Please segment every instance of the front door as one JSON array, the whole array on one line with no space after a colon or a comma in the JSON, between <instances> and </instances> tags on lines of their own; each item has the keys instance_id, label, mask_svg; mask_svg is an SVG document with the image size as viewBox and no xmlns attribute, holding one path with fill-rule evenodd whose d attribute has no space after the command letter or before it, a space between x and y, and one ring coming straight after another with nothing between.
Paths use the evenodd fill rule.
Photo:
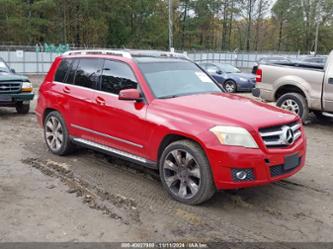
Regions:
<instances>
[{"instance_id":1,"label":"front door","mask_svg":"<svg viewBox=\"0 0 333 249\"><path fill-rule=\"evenodd\" d=\"M146 118L145 120L147 107L146 102L124 101L118 99L119 91L125 89L138 88L137 80L133 72L128 64L118 61L110 60L106 59L104 63L99 89L95 94L94 99L94 109L93 128L96 133L96 137L98 138L98 142L113 148L139 156L144 157L147 141Z\"/></svg>"}]
</instances>

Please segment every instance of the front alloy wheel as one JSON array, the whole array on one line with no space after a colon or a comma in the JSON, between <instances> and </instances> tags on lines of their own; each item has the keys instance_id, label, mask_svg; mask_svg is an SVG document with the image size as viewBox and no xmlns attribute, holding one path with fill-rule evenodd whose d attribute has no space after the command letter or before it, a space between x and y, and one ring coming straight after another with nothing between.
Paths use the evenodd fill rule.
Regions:
<instances>
[{"instance_id":1,"label":"front alloy wheel","mask_svg":"<svg viewBox=\"0 0 333 249\"><path fill-rule=\"evenodd\" d=\"M166 184L172 193L180 198L185 199L189 199L196 195L199 189L201 181L200 169L198 164L190 153L180 149L176 149L169 152L164 162L163 168L163 172L165 179Z\"/></svg>"},{"instance_id":2,"label":"front alloy wheel","mask_svg":"<svg viewBox=\"0 0 333 249\"><path fill-rule=\"evenodd\" d=\"M210 165L206 156L200 145L189 140L182 140L171 143L166 147L161 156L159 165L160 169L160 176L164 187L173 198L180 202L192 205L199 204L211 198L216 191L211 171Z\"/></svg>"}]
</instances>

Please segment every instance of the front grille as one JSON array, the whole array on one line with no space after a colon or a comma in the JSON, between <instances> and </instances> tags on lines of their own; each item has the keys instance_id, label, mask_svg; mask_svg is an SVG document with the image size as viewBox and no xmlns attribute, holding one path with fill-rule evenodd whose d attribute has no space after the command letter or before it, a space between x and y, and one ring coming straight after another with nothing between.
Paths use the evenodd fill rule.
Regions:
<instances>
[{"instance_id":1,"label":"front grille","mask_svg":"<svg viewBox=\"0 0 333 249\"><path fill-rule=\"evenodd\" d=\"M231 170L232 172L232 177L234 182L251 181L255 180L255 177L253 169L249 168L242 169L242 168L235 168ZM241 180L236 177L237 172L239 172L240 171L245 171L246 173L246 178Z\"/></svg>"},{"instance_id":2,"label":"front grille","mask_svg":"<svg viewBox=\"0 0 333 249\"><path fill-rule=\"evenodd\" d=\"M298 163L297 167L287 170L284 170L284 165L280 165L272 166L270 167L270 171L271 177L277 177L288 173L296 169L301 163L302 156L301 158L300 156L299 161L299 165Z\"/></svg>"},{"instance_id":3,"label":"front grille","mask_svg":"<svg viewBox=\"0 0 333 249\"><path fill-rule=\"evenodd\" d=\"M0 82L0 94L3 93L15 93L20 92L21 88L21 82Z\"/></svg>"},{"instance_id":4,"label":"front grille","mask_svg":"<svg viewBox=\"0 0 333 249\"><path fill-rule=\"evenodd\" d=\"M285 125L276 126L272 127L259 129L259 132L267 148L275 148L288 147L300 138L302 134L301 129L301 124L298 122L293 122L293 123Z\"/></svg>"}]
</instances>

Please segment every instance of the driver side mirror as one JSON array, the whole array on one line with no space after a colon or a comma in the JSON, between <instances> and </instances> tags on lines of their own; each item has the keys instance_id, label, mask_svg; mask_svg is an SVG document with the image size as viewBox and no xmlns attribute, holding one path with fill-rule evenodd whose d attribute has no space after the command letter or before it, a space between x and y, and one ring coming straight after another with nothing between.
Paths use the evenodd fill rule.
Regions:
<instances>
[{"instance_id":1,"label":"driver side mirror","mask_svg":"<svg viewBox=\"0 0 333 249\"><path fill-rule=\"evenodd\" d=\"M15 69L12 68L12 69L9 70L14 74L16 73Z\"/></svg>"},{"instance_id":2,"label":"driver side mirror","mask_svg":"<svg viewBox=\"0 0 333 249\"><path fill-rule=\"evenodd\" d=\"M121 90L119 93L118 99L120 100L131 101L135 101L139 102L142 101L141 93L136 89L123 89L125 90Z\"/></svg>"},{"instance_id":3,"label":"driver side mirror","mask_svg":"<svg viewBox=\"0 0 333 249\"><path fill-rule=\"evenodd\" d=\"M216 73L217 74L221 75L222 73L223 75L223 71L221 70L217 70Z\"/></svg>"}]
</instances>

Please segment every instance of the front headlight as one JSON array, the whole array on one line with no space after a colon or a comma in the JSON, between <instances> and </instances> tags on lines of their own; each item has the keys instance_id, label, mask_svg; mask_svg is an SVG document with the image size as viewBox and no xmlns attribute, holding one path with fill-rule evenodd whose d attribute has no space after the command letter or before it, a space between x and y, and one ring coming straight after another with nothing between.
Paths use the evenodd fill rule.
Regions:
<instances>
[{"instance_id":1,"label":"front headlight","mask_svg":"<svg viewBox=\"0 0 333 249\"><path fill-rule=\"evenodd\" d=\"M33 90L33 88L32 83L28 82L23 82L22 85L22 92L32 92Z\"/></svg>"},{"instance_id":2,"label":"front headlight","mask_svg":"<svg viewBox=\"0 0 333 249\"><path fill-rule=\"evenodd\" d=\"M249 80L247 79L242 77L238 78L242 81L246 82L247 81Z\"/></svg>"},{"instance_id":3,"label":"front headlight","mask_svg":"<svg viewBox=\"0 0 333 249\"><path fill-rule=\"evenodd\" d=\"M228 126L217 126L210 129L211 132L215 134L221 144L225 145L240 146L250 148L258 148L257 144L250 133L245 129L240 127Z\"/></svg>"}]
</instances>

